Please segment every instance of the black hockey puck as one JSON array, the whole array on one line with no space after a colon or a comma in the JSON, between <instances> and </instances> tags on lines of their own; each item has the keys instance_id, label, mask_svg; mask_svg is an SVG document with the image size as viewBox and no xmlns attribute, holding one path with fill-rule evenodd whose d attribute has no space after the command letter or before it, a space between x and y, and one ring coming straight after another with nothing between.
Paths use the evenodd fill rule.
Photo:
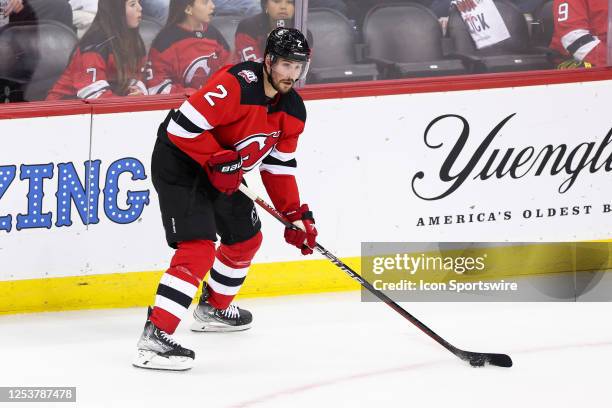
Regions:
<instances>
[{"instance_id":1,"label":"black hockey puck","mask_svg":"<svg viewBox=\"0 0 612 408\"><path fill-rule=\"evenodd\" d=\"M485 360L481 358L473 358L475 359L470 359L470 365L473 367L483 367L485 364Z\"/></svg>"}]
</instances>

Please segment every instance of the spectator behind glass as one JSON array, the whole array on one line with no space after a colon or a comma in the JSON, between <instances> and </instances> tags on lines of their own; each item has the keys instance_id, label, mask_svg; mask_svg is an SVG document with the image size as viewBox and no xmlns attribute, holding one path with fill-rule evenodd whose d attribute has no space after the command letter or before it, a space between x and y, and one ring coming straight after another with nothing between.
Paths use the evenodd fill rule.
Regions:
<instances>
[{"instance_id":1,"label":"spectator behind glass","mask_svg":"<svg viewBox=\"0 0 612 408\"><path fill-rule=\"evenodd\" d=\"M523 14L533 14L537 8L548 0L510 0L510 2L516 5ZM434 12L439 17L449 17L450 7L452 0L433 0L429 6Z\"/></svg>"},{"instance_id":2,"label":"spectator behind glass","mask_svg":"<svg viewBox=\"0 0 612 408\"><path fill-rule=\"evenodd\" d=\"M42 20L50 20L59 22L73 29L72 18L72 10L70 5L67 0L8 0L5 12L9 17L9 23L37 21Z\"/></svg>"},{"instance_id":3,"label":"spectator behind glass","mask_svg":"<svg viewBox=\"0 0 612 408\"><path fill-rule=\"evenodd\" d=\"M570 59L560 63L557 68L601 67L607 65L608 2L608 0L579 0L567 1L555 0L553 6L553 13L554 31L550 47Z\"/></svg>"},{"instance_id":4,"label":"spectator behind glass","mask_svg":"<svg viewBox=\"0 0 612 408\"><path fill-rule=\"evenodd\" d=\"M236 61L251 61L262 62L265 45L268 34L275 28L280 26L287 27L294 27L294 19L295 7L294 0L261 0L261 7L263 11L259 14L246 18L240 22L237 28L235 38ZM307 39L312 48L313 40L310 31L308 31Z\"/></svg>"},{"instance_id":5,"label":"spectator behind glass","mask_svg":"<svg viewBox=\"0 0 612 408\"><path fill-rule=\"evenodd\" d=\"M172 0L170 4L169 15L167 24L158 34L153 42L149 55L151 73L147 81L149 94L164 94L185 92L192 93L201 87L213 73L228 62L230 55L229 47L226 41L218 30L210 24L215 7L213 0Z\"/></svg>"},{"instance_id":6,"label":"spectator behind glass","mask_svg":"<svg viewBox=\"0 0 612 408\"><path fill-rule=\"evenodd\" d=\"M72 8L73 22L74 27L77 29L77 35L80 39L86 31L90 27L97 12L98 0L69 0L70 4Z\"/></svg>"},{"instance_id":7,"label":"spectator behind glass","mask_svg":"<svg viewBox=\"0 0 612 408\"><path fill-rule=\"evenodd\" d=\"M70 99L76 98L91 99L114 96L143 95L147 93L145 85L141 81L146 52L144 44L138 32L141 16L141 9L138 0L99 0L98 11L92 25L79 42L65 71L48 94L47 100Z\"/></svg>"},{"instance_id":8,"label":"spectator behind glass","mask_svg":"<svg viewBox=\"0 0 612 408\"><path fill-rule=\"evenodd\" d=\"M259 0L215 0L216 14L221 15L230 15L249 16L261 12ZM170 0L142 0L143 15L156 21L163 25L166 24L168 16L169 4Z\"/></svg>"}]
</instances>

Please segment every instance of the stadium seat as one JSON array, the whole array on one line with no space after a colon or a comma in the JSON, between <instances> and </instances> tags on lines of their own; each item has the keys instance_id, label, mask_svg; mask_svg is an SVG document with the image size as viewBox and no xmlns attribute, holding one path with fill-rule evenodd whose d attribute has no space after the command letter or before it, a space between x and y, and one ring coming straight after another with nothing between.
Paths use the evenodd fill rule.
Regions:
<instances>
[{"instance_id":1,"label":"stadium seat","mask_svg":"<svg viewBox=\"0 0 612 408\"><path fill-rule=\"evenodd\" d=\"M49 90L63 72L67 65L72 52L77 42L77 38L73 30L60 23L49 21L40 21L36 23L12 23L5 26L0 30L0 48L2 55L0 62L0 81L4 100L10 100L10 102L43 100Z\"/></svg>"},{"instance_id":2,"label":"stadium seat","mask_svg":"<svg viewBox=\"0 0 612 408\"><path fill-rule=\"evenodd\" d=\"M363 33L366 44L366 57L378 64L384 78L427 77L462 74L468 72L460 59L449 59L444 56L442 50L442 30L437 18L431 10L419 4L408 4L398 5L384 5L374 6L367 14L364 22Z\"/></svg>"},{"instance_id":3,"label":"stadium seat","mask_svg":"<svg viewBox=\"0 0 612 408\"><path fill-rule=\"evenodd\" d=\"M554 30L553 11L553 1L551 0L544 3L534 11L532 26L532 43L537 46L548 47L552 39Z\"/></svg>"},{"instance_id":4,"label":"stadium seat","mask_svg":"<svg viewBox=\"0 0 612 408\"><path fill-rule=\"evenodd\" d=\"M453 6L449 18L447 32L452 41L453 50L452 54L462 59L469 66L471 71L475 73L484 73L549 69L553 67L548 54L540 49L532 48L527 23L523 15L515 5L504 0L494 0L496 5L503 19L510 34L510 38L491 46L478 50L458 10Z\"/></svg>"},{"instance_id":5,"label":"stadium seat","mask_svg":"<svg viewBox=\"0 0 612 408\"><path fill-rule=\"evenodd\" d=\"M163 27L160 23L154 20L150 19L142 18L139 28L139 32L143 41L145 45L146 51L148 53L153 41L157 35Z\"/></svg>"},{"instance_id":6,"label":"stadium seat","mask_svg":"<svg viewBox=\"0 0 612 408\"><path fill-rule=\"evenodd\" d=\"M348 19L336 10L325 8L314 8L308 11L308 28L313 36L314 48L307 84L375 80L378 76L378 71L376 65L372 63L358 63L355 39L355 33Z\"/></svg>"},{"instance_id":7,"label":"stadium seat","mask_svg":"<svg viewBox=\"0 0 612 408\"><path fill-rule=\"evenodd\" d=\"M244 16L234 15L222 15L218 16L214 16L211 24L219 30L229 45L231 53L233 54L235 47L235 34L238 26L241 20L244 19Z\"/></svg>"}]
</instances>

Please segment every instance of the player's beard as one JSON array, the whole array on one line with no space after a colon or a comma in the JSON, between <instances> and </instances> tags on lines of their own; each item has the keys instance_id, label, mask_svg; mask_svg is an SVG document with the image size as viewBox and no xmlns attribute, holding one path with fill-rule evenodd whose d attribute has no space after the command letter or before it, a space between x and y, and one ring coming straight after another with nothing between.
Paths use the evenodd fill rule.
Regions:
<instances>
[{"instance_id":1,"label":"player's beard","mask_svg":"<svg viewBox=\"0 0 612 408\"><path fill-rule=\"evenodd\" d=\"M268 73L268 78L270 83L275 90L281 94L286 94L290 92L294 84L296 82L290 79L276 80L273 75L273 71L271 69Z\"/></svg>"}]
</instances>

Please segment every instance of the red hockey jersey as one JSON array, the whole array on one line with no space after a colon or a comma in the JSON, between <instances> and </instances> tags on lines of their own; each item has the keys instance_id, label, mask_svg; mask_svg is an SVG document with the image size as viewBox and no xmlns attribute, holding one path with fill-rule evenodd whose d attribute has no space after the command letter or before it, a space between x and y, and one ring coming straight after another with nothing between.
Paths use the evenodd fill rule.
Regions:
<instances>
[{"instance_id":1,"label":"red hockey jersey","mask_svg":"<svg viewBox=\"0 0 612 408\"><path fill-rule=\"evenodd\" d=\"M272 31L269 26L268 14L262 13L241 20L236 30L235 39L235 61L250 61L263 62L265 47L268 35ZM313 46L313 36L309 30L307 33L307 39L311 49ZM293 20L286 20L287 26L293 26Z\"/></svg>"},{"instance_id":2,"label":"red hockey jersey","mask_svg":"<svg viewBox=\"0 0 612 408\"><path fill-rule=\"evenodd\" d=\"M304 102L294 89L284 95L278 94L271 101L264 93L263 64L254 62L245 62L222 68L197 92L181 105L179 111L170 111L166 129L158 134L162 140L175 146L203 167L211 155L220 150L229 149L239 151L243 160L243 170L248 171L260 166L262 180L271 199L279 211L298 209L300 202L295 176L297 164L295 157L298 138L304 129L306 114Z\"/></svg>"},{"instance_id":3,"label":"red hockey jersey","mask_svg":"<svg viewBox=\"0 0 612 408\"><path fill-rule=\"evenodd\" d=\"M262 62L268 33L270 33L268 17L264 12L256 15L243 19L239 24L236 30L235 39L235 57L236 61L251 61Z\"/></svg>"},{"instance_id":4,"label":"red hockey jersey","mask_svg":"<svg viewBox=\"0 0 612 408\"><path fill-rule=\"evenodd\" d=\"M159 33L152 44L149 56L150 71L147 80L147 86L150 94L163 94L187 92L194 92L202 86L214 72L227 63L230 56L229 46L219 31L213 25L207 25L203 31L188 31L178 26L166 27Z\"/></svg>"},{"instance_id":5,"label":"red hockey jersey","mask_svg":"<svg viewBox=\"0 0 612 408\"><path fill-rule=\"evenodd\" d=\"M550 47L578 61L585 61L590 63L594 66L605 66L607 57L608 0L554 0L553 10L554 20L554 32Z\"/></svg>"},{"instance_id":6,"label":"red hockey jersey","mask_svg":"<svg viewBox=\"0 0 612 408\"><path fill-rule=\"evenodd\" d=\"M75 51L67 68L49 92L46 99L50 100L69 99L92 99L116 96L115 86L117 78L117 69L111 47L111 39L100 38L95 40L90 44L80 44ZM136 86L146 95L148 90L142 80L145 61L143 57L140 70L131 81L131 85Z\"/></svg>"}]
</instances>

